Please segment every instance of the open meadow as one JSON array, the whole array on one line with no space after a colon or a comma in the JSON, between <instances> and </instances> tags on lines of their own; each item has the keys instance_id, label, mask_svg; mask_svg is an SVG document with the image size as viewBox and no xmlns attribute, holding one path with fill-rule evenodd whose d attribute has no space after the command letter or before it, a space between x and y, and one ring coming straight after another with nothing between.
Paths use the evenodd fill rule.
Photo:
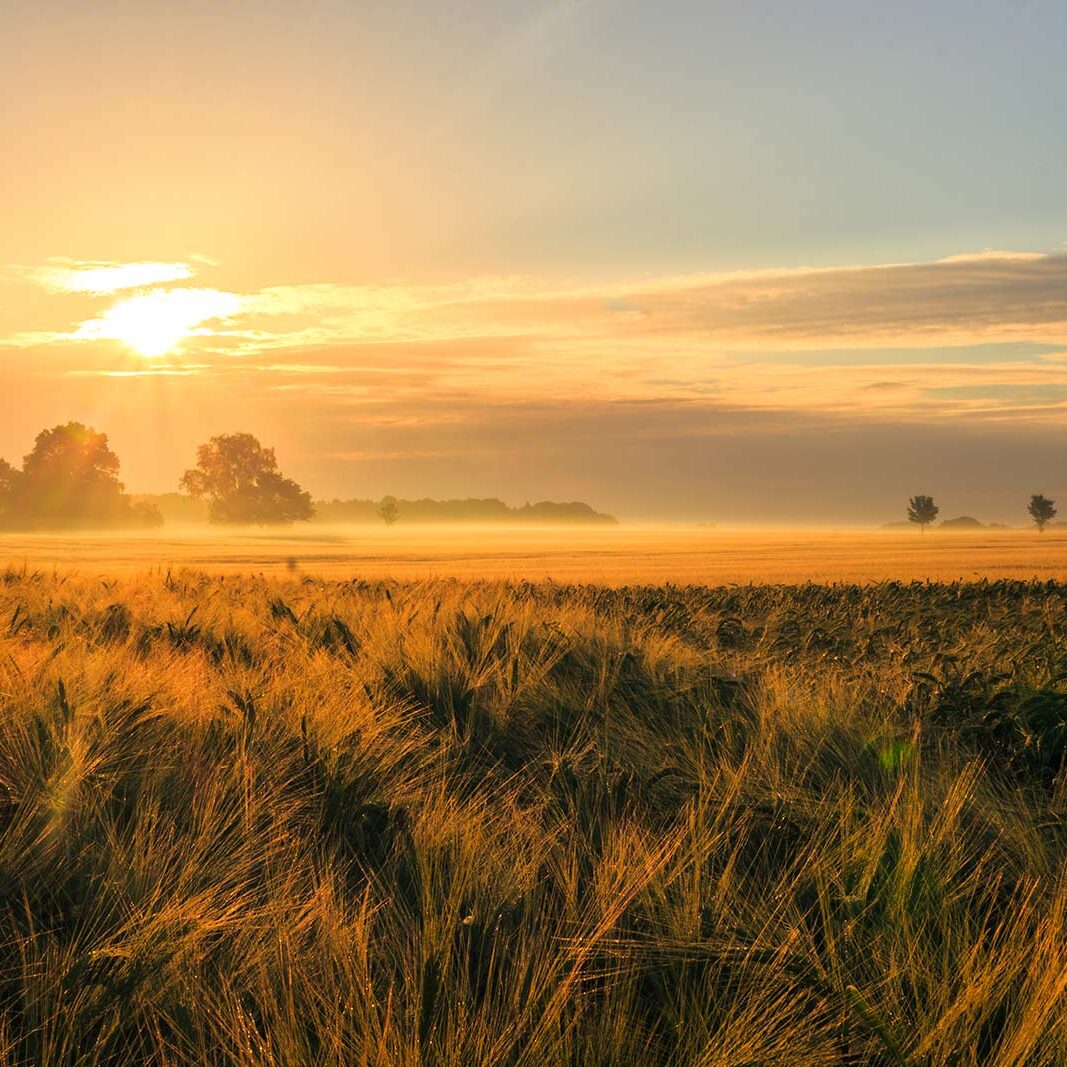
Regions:
<instances>
[{"instance_id":1,"label":"open meadow","mask_svg":"<svg viewBox=\"0 0 1067 1067\"><path fill-rule=\"evenodd\" d=\"M1054 578L1067 581L1067 529L1052 527L1042 535L1033 530L928 531L726 530L682 526L540 527L501 525L404 526L394 528L355 526L219 530L210 528L137 532L0 533L0 560L9 566L110 575L188 568L215 573L285 574L294 568L309 576L339 578L507 580L590 582L606 585L837 582Z\"/></svg>"},{"instance_id":2,"label":"open meadow","mask_svg":"<svg viewBox=\"0 0 1067 1067\"><path fill-rule=\"evenodd\" d=\"M81 572L12 568L0 580L0 1064L451 1065L888 1065L1034 1067L1067 1063L1067 782L1067 584L1036 582L705 587L385 580L211 574L189 569L104 577L106 558L127 546L99 539ZM915 566L927 565L943 543L931 535L906 543ZM861 569L854 540L833 567ZM1059 540L1030 538L1047 565ZM984 558L1007 560L1008 534ZM790 567L784 541L774 547L779 572ZM266 542L255 565L281 555Z\"/></svg>"}]
</instances>

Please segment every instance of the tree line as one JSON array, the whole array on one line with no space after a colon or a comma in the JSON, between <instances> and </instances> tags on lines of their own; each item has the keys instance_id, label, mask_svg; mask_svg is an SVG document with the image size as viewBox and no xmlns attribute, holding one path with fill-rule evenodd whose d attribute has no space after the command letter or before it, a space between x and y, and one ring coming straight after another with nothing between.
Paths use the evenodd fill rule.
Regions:
<instances>
[{"instance_id":1,"label":"tree line","mask_svg":"<svg viewBox=\"0 0 1067 1067\"><path fill-rule=\"evenodd\" d=\"M533 522L616 522L579 501L563 504L547 501L512 509L499 500L434 501L429 499L402 501L387 495L379 501L337 500L321 503L319 516L308 492L280 471L274 451L248 432L217 435L197 449L195 465L183 473L178 485L180 492L153 499L130 496L119 478L119 460L105 435L79 422L69 422L41 432L19 469L0 458L0 529L142 528L159 526L174 499L202 508L209 523L233 525L286 524L318 517L326 521L359 521L370 516L391 527L401 518L414 522L518 520Z\"/></svg>"},{"instance_id":2,"label":"tree line","mask_svg":"<svg viewBox=\"0 0 1067 1067\"><path fill-rule=\"evenodd\" d=\"M119 458L109 446L107 436L79 422L69 422L41 432L19 468L0 458L0 526L10 529L114 527L151 527L163 524L162 512L152 502L132 499L119 479ZM273 449L264 446L249 432L216 435L197 449L195 465L183 473L178 488L206 504L210 523L249 525L283 524L309 520L316 514L310 494L281 472ZM546 502L513 511L532 517L575 517L580 507L598 520L613 521L580 504L557 505ZM909 499L906 518L923 530L936 520L940 510L930 495L920 494ZM1032 494L1027 510L1039 532L1057 515L1055 501L1041 494ZM399 502L387 495L374 508L385 525L393 525L400 517ZM336 501L324 506L342 511L346 502ZM464 503L501 505L499 501Z\"/></svg>"},{"instance_id":3,"label":"tree line","mask_svg":"<svg viewBox=\"0 0 1067 1067\"><path fill-rule=\"evenodd\" d=\"M7 529L131 528L159 526L164 521L158 507L149 502L133 500L119 479L119 458L109 446L107 436L79 422L69 422L41 432L19 468L0 458L0 525ZM197 450L196 465L183 473L179 488L208 504L209 521L222 524L275 524L311 519L314 513L310 494L280 472L273 448L266 448L248 432L217 435Z\"/></svg>"},{"instance_id":4,"label":"tree line","mask_svg":"<svg viewBox=\"0 0 1067 1067\"><path fill-rule=\"evenodd\" d=\"M925 532L925 528L935 521L941 510L930 495L919 494L909 499L907 507L907 517L909 522L919 525L921 532ZM1039 532L1044 532L1045 528L1057 514L1055 501L1040 494L1032 494L1027 510Z\"/></svg>"},{"instance_id":5,"label":"tree line","mask_svg":"<svg viewBox=\"0 0 1067 1067\"><path fill-rule=\"evenodd\" d=\"M597 511L586 503L577 501L567 502L541 501L514 507L497 498L435 499L430 498L404 499L387 496L378 501L369 499L321 500L316 502L316 521L344 524L381 520L389 524L402 520L404 524L475 523L579 523L585 525L614 525L618 522L613 516Z\"/></svg>"}]
</instances>

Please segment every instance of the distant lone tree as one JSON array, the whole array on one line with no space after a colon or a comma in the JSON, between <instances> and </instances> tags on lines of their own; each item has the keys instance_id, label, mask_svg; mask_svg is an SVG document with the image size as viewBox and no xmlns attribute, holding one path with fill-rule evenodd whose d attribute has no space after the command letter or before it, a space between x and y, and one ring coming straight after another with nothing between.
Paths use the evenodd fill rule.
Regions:
<instances>
[{"instance_id":1,"label":"distant lone tree","mask_svg":"<svg viewBox=\"0 0 1067 1067\"><path fill-rule=\"evenodd\" d=\"M1028 507L1028 512L1036 525L1039 532L1043 532L1047 524L1054 518L1057 513L1054 501L1040 494L1033 494Z\"/></svg>"},{"instance_id":2,"label":"distant lone tree","mask_svg":"<svg viewBox=\"0 0 1067 1067\"><path fill-rule=\"evenodd\" d=\"M0 520L4 525L22 528L61 528L158 525L162 520L156 508L132 503L118 478L119 460L108 444L107 436L79 422L69 422L38 433L32 452L25 456L21 471L5 461L0 461Z\"/></svg>"},{"instance_id":3,"label":"distant lone tree","mask_svg":"<svg viewBox=\"0 0 1067 1067\"><path fill-rule=\"evenodd\" d=\"M376 511L379 518L388 526L394 525L399 520L399 508L395 497L388 495L383 497L377 506Z\"/></svg>"},{"instance_id":4,"label":"distant lone tree","mask_svg":"<svg viewBox=\"0 0 1067 1067\"><path fill-rule=\"evenodd\" d=\"M310 495L294 481L280 474L273 448L265 448L249 432L217 435L197 450L197 467L186 471L179 486L194 497L207 500L209 507L209 519L212 523L260 525L283 524L310 519L314 513Z\"/></svg>"},{"instance_id":5,"label":"distant lone tree","mask_svg":"<svg viewBox=\"0 0 1067 1067\"><path fill-rule=\"evenodd\" d=\"M925 532L925 527L935 520L939 512L939 508L934 502L933 498L927 495L916 495L908 501L907 516L909 521L919 525L921 532Z\"/></svg>"}]
</instances>

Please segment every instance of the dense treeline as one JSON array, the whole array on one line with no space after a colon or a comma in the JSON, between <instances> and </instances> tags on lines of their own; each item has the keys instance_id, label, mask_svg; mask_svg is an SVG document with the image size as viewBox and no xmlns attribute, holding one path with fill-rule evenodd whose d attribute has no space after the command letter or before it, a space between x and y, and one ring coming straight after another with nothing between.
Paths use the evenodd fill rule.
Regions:
<instances>
[{"instance_id":1,"label":"dense treeline","mask_svg":"<svg viewBox=\"0 0 1067 1067\"><path fill-rule=\"evenodd\" d=\"M495 522L560 523L572 522L608 525L618 524L613 516L598 512L586 503L543 501L514 508L495 498L438 500L427 498L413 500L386 498L395 504L397 520L407 523ZM357 523L381 521L381 501L356 499L336 500L316 503L316 521L338 523Z\"/></svg>"},{"instance_id":2,"label":"dense treeline","mask_svg":"<svg viewBox=\"0 0 1067 1067\"><path fill-rule=\"evenodd\" d=\"M275 525L314 520L324 523L413 523L488 522L617 524L615 517L596 511L587 503L542 501L514 508L495 498L401 500L389 494L379 500L355 499L313 502L310 493L280 471L274 449L263 445L250 433L218 434L197 449L196 464L181 476L178 493L130 496L118 478L119 459L108 445L107 436L75 421L42 431L20 469L0 458L0 528L34 529L150 526L169 521L181 526L206 522L223 525ZM924 533L941 512L933 497L921 493L907 500L907 525L917 525ZM1036 492L1030 498L1026 513L1042 533L1058 513L1054 500ZM963 516L940 523L945 528L983 528L975 518Z\"/></svg>"},{"instance_id":3,"label":"dense treeline","mask_svg":"<svg viewBox=\"0 0 1067 1067\"><path fill-rule=\"evenodd\" d=\"M615 526L618 520L581 502L561 503L545 501L514 508L497 499L434 500L428 498L409 500L387 497L383 500L363 499L314 501L311 522L327 524L382 524L383 508L392 503L395 510L393 521L415 524L426 523L494 523L499 522L536 523L584 523ZM158 509L168 525L200 525L211 521L208 503L183 493L141 495L134 498Z\"/></svg>"},{"instance_id":4,"label":"dense treeline","mask_svg":"<svg viewBox=\"0 0 1067 1067\"><path fill-rule=\"evenodd\" d=\"M130 498L118 478L119 460L108 444L107 436L77 422L70 422L39 433L32 451L24 457L21 469L0 459L0 526L11 529L156 526L163 521L158 509L149 502Z\"/></svg>"},{"instance_id":5,"label":"dense treeline","mask_svg":"<svg viewBox=\"0 0 1067 1067\"><path fill-rule=\"evenodd\" d=\"M280 471L274 451L246 432L217 435L198 449L195 466L183 473L178 493L128 495L118 478L119 459L109 447L106 435L74 421L42 432L20 469L0 459L0 528L39 529L133 527L171 524L272 525L313 520L338 523L383 522L389 525L401 520L414 523L515 521L533 523L575 522L613 524L617 521L581 502L561 503L546 501L514 508L496 499L442 500L398 500L390 495L378 501L353 499L313 503L310 494Z\"/></svg>"}]
</instances>

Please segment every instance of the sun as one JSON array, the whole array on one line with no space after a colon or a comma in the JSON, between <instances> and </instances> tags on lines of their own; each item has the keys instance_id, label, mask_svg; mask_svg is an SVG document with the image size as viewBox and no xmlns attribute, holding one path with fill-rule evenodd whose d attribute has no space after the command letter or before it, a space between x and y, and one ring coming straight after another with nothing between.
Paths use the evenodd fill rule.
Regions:
<instances>
[{"instance_id":1,"label":"sun","mask_svg":"<svg viewBox=\"0 0 1067 1067\"><path fill-rule=\"evenodd\" d=\"M211 320L228 318L240 309L241 299L238 295L217 290L179 288L175 289L161 289L139 294L119 301L97 318L84 323L77 332L80 339L115 339L146 358L158 358L176 350L186 338L203 331L197 328Z\"/></svg>"}]
</instances>

